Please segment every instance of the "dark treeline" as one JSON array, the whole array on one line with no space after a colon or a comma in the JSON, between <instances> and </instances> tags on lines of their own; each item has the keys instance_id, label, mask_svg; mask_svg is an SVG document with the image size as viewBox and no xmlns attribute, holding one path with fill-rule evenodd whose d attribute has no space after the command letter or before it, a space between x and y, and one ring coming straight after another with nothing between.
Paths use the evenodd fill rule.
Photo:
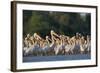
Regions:
<instances>
[{"instance_id":1,"label":"dark treeline","mask_svg":"<svg viewBox=\"0 0 100 73\"><path fill-rule=\"evenodd\" d=\"M24 36L29 33L32 35L33 34L36 32L37 33L41 36L44 37L47 35L50 35L50 31L53 30L57 33L60 34L68 35L71 36L75 35L76 32L78 32L82 34L83 35L88 35L86 34L90 35L91 31L91 17L90 13L74 13L68 12L70 13L66 12L60 12L44 11L35 11L27 10L23 10L23 34Z\"/></svg>"}]
</instances>

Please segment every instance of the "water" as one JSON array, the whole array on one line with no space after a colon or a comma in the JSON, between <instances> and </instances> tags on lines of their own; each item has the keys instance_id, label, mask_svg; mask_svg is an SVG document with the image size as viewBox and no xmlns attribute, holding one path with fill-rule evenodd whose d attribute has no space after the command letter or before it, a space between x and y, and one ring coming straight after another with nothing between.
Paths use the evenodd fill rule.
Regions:
<instances>
[{"instance_id":1,"label":"water","mask_svg":"<svg viewBox=\"0 0 100 73\"><path fill-rule=\"evenodd\" d=\"M50 61L56 61L69 60L84 60L91 59L91 55L89 54L80 54L76 55L64 55L50 56L31 56L23 57L23 62L40 62L47 61L45 62Z\"/></svg>"}]
</instances>

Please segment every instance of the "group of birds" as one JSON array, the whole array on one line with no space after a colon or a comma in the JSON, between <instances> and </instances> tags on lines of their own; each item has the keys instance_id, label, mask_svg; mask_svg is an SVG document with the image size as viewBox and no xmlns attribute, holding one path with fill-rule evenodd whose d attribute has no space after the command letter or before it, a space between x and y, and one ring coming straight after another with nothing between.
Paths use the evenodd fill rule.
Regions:
<instances>
[{"instance_id":1,"label":"group of birds","mask_svg":"<svg viewBox=\"0 0 100 73\"><path fill-rule=\"evenodd\" d=\"M52 30L50 32L50 36L45 36L47 37L43 38L36 33L32 34L34 35L27 34L25 38L23 40L23 55L26 56L30 55L37 56L42 56L57 55L63 55L78 54L86 54L90 53L91 49L91 39L89 35L85 36L84 36L79 33L77 33L73 36L72 37L64 35L59 35L55 32Z\"/></svg>"}]
</instances>

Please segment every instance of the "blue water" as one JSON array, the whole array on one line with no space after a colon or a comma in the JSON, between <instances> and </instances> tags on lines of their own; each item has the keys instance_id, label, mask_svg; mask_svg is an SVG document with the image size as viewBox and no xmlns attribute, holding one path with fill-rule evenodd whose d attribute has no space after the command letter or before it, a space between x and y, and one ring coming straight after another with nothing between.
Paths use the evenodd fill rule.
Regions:
<instances>
[{"instance_id":1,"label":"blue water","mask_svg":"<svg viewBox=\"0 0 100 73\"><path fill-rule=\"evenodd\" d=\"M23 57L23 62L40 62L47 61L45 62L50 61L56 61L69 60L82 60L91 59L91 55L89 54L80 54L76 55L64 55L50 56L31 56Z\"/></svg>"}]
</instances>

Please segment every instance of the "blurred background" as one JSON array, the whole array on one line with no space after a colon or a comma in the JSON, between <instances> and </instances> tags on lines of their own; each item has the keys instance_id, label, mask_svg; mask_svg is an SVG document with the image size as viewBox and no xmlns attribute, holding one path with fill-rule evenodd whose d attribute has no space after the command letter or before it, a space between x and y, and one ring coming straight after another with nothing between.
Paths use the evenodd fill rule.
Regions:
<instances>
[{"instance_id":1,"label":"blurred background","mask_svg":"<svg viewBox=\"0 0 100 73\"><path fill-rule=\"evenodd\" d=\"M28 33L32 35L36 32L37 33L42 37L44 38L46 35L50 35L50 31L53 30L57 33L60 34L71 36L76 35L74 34L78 32L85 36L86 35L90 35L91 31L91 14L89 13L78 13L66 12L62 12L46 11L37 11L27 10L23 10L23 34L25 38L26 34L28 34Z\"/></svg>"}]
</instances>

